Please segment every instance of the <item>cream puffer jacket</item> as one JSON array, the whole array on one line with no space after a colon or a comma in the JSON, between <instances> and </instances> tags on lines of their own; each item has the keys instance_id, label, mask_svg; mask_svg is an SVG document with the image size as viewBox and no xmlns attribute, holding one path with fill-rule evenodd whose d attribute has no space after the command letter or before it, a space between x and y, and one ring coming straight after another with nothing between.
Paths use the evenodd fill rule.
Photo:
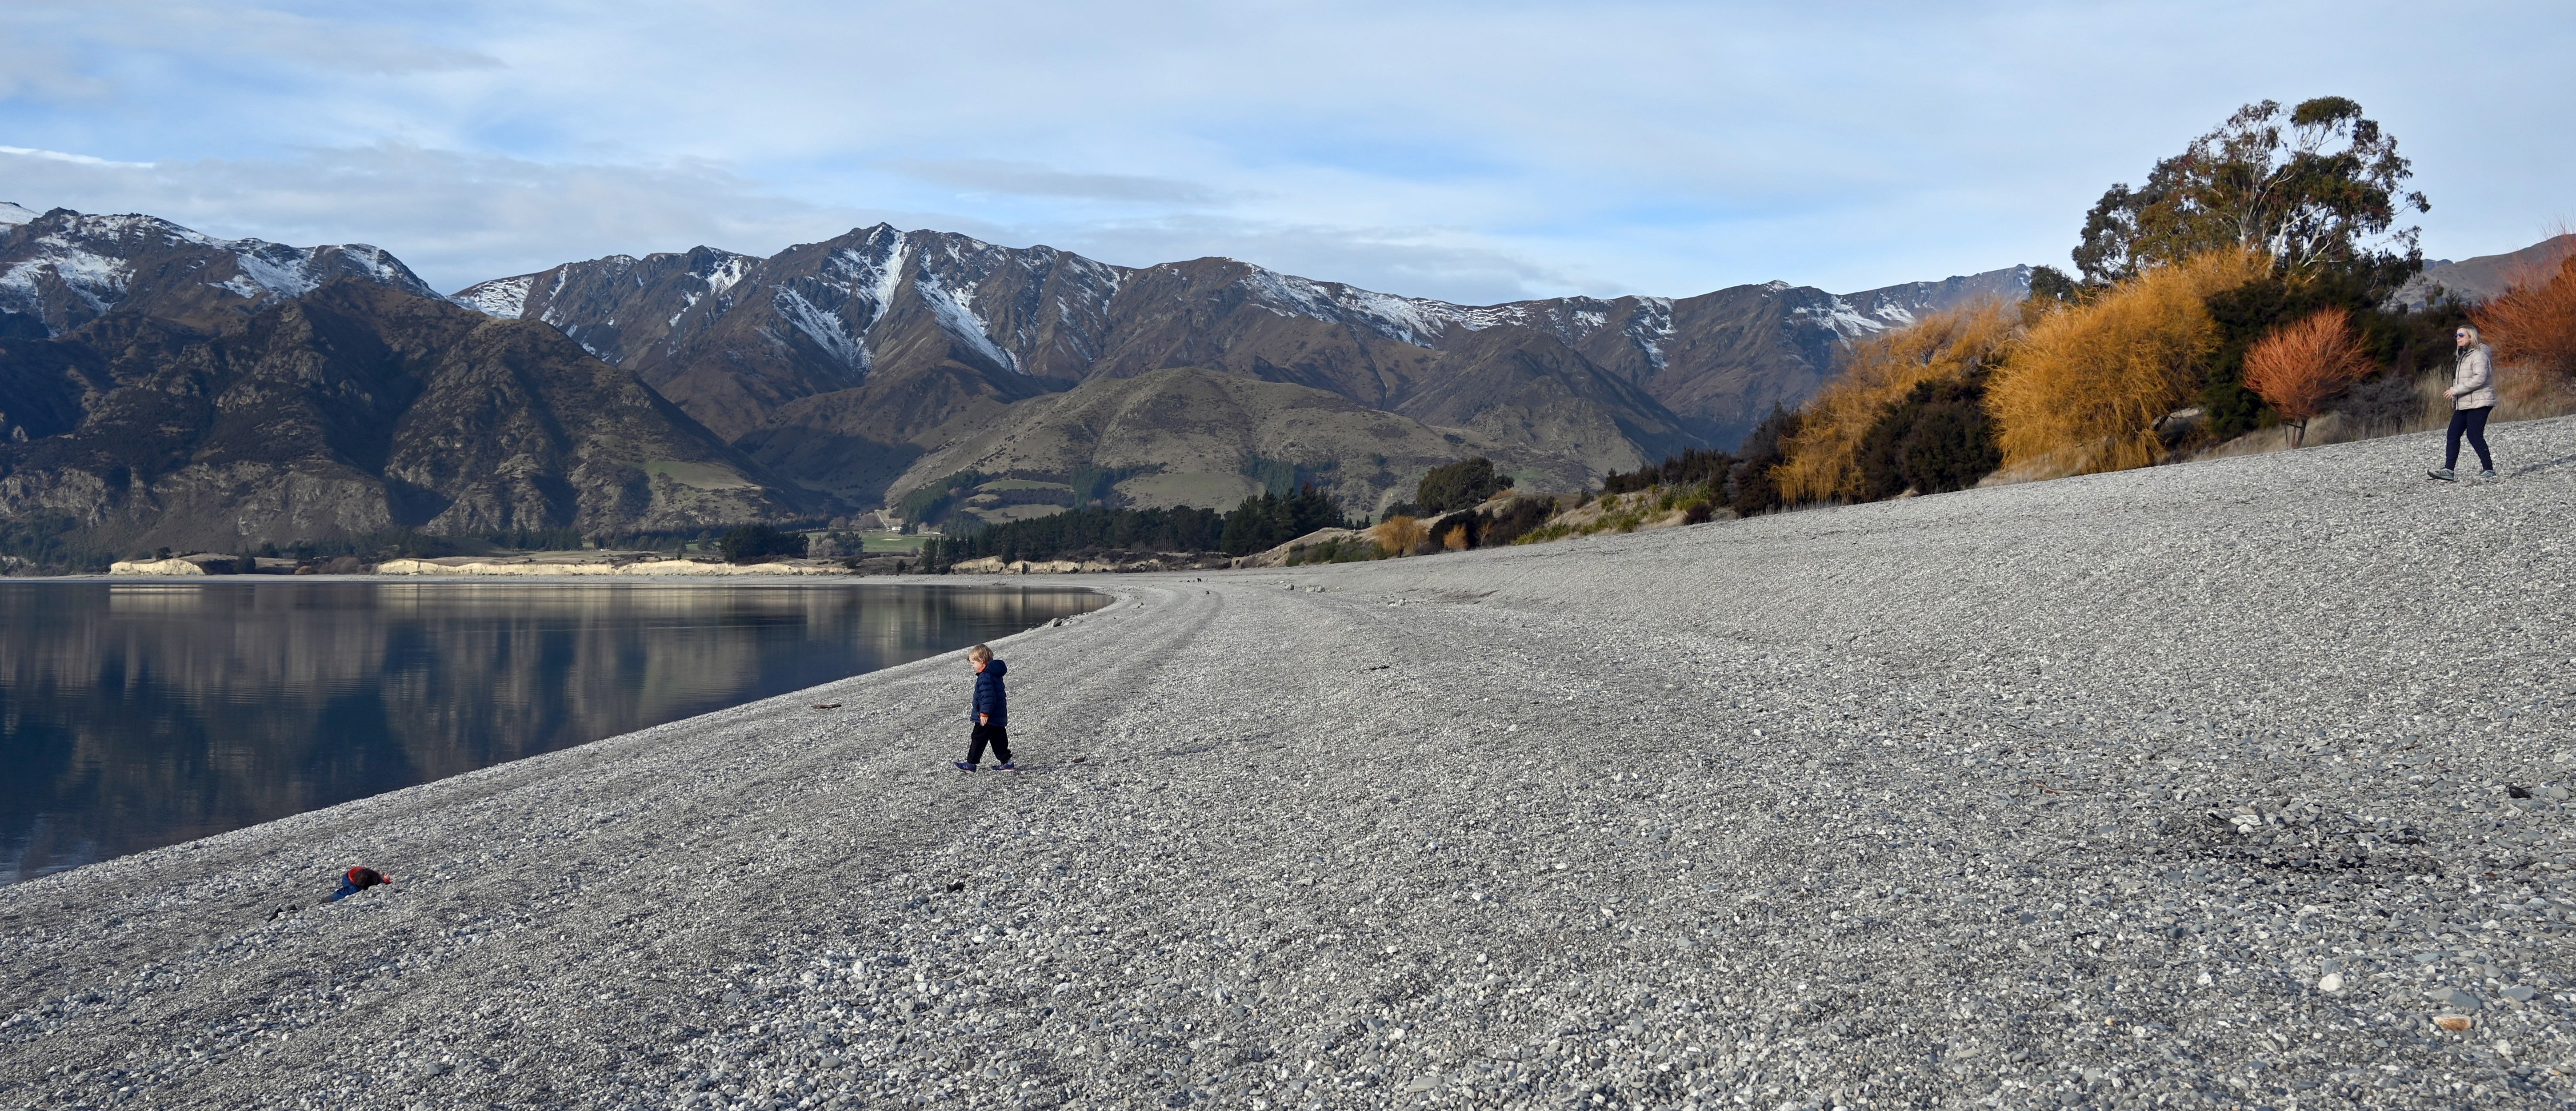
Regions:
<instances>
[{"instance_id":1,"label":"cream puffer jacket","mask_svg":"<svg viewBox=\"0 0 2576 1111\"><path fill-rule=\"evenodd\" d=\"M2467 410L2494 406L2497 400L2493 380L2491 348L2483 342L2457 354L2452 389L2456 393L2455 410Z\"/></svg>"}]
</instances>

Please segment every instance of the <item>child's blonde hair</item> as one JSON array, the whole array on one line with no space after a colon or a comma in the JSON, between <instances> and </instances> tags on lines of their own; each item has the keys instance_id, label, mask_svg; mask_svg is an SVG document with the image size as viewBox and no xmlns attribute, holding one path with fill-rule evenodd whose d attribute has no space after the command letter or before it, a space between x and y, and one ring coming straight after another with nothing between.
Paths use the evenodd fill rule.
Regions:
<instances>
[{"instance_id":1,"label":"child's blonde hair","mask_svg":"<svg viewBox=\"0 0 2576 1111\"><path fill-rule=\"evenodd\" d=\"M968 649L966 654L969 661L980 662L990 661L994 655L989 646L979 643Z\"/></svg>"}]
</instances>

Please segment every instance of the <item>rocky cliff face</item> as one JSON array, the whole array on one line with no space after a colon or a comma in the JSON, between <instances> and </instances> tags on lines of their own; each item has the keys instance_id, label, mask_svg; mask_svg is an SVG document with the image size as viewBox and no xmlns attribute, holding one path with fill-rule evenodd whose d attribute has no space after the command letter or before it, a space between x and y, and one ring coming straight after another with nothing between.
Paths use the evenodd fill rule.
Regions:
<instances>
[{"instance_id":1,"label":"rocky cliff face","mask_svg":"<svg viewBox=\"0 0 2576 1111\"><path fill-rule=\"evenodd\" d=\"M872 501L917 458L973 434L1003 408L1084 382L1177 367L1217 368L1330 392L1349 400L1549 454L1581 454L1597 472L1706 443L1731 445L1773 405L1802 401L1829 373L1836 344L1978 296L2020 297L2027 290L2027 267L1842 296L1773 282L1688 298L1563 298L1479 307L1388 295L1216 258L1138 268L1116 267L1046 247L1007 249L958 235L877 226L761 260L717 251L601 259L476 285L457 298L501 316L552 322L602 357L634 371L700 420L796 482L858 502Z\"/></svg>"},{"instance_id":2,"label":"rocky cliff face","mask_svg":"<svg viewBox=\"0 0 2576 1111\"><path fill-rule=\"evenodd\" d=\"M765 473L627 372L593 358L562 333L534 322L503 321L387 283L343 275L309 291L270 297L203 328L139 310L160 292L129 280L128 299L97 318L52 338L0 340L0 392L50 421L45 434L0 445L0 518L70 522L103 545L196 547L216 550L362 534L398 526L447 533L568 526L591 530L681 528L794 515L801 499L772 488Z\"/></svg>"}]
</instances>

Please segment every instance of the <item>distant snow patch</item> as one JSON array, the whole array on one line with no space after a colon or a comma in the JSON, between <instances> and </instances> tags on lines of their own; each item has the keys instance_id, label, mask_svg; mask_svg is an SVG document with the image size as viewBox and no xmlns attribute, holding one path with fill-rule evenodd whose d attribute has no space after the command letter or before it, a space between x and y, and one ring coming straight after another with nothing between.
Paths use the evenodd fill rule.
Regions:
<instances>
[{"instance_id":1,"label":"distant snow patch","mask_svg":"<svg viewBox=\"0 0 2576 1111\"><path fill-rule=\"evenodd\" d=\"M40 214L26 208L13 202L0 202L0 226L14 226L26 224L37 218Z\"/></svg>"},{"instance_id":2,"label":"distant snow patch","mask_svg":"<svg viewBox=\"0 0 2576 1111\"><path fill-rule=\"evenodd\" d=\"M720 297L747 275L751 260L746 256L728 254L707 274L701 276L708 286L710 295Z\"/></svg>"},{"instance_id":3,"label":"distant snow patch","mask_svg":"<svg viewBox=\"0 0 2576 1111\"><path fill-rule=\"evenodd\" d=\"M1667 360L1661 344L1674 333L1671 300L1667 298L1648 297L1639 299L1639 309L1631 318L1626 330L1629 339L1645 354L1652 369L1658 372L1666 368Z\"/></svg>"},{"instance_id":4,"label":"distant snow patch","mask_svg":"<svg viewBox=\"0 0 2576 1111\"><path fill-rule=\"evenodd\" d=\"M1887 331L1894 325L1888 320L1862 314L1843 298L1838 296L1830 296L1823 306L1800 306L1792 311L1792 316L1812 321L1846 338L1855 338Z\"/></svg>"},{"instance_id":5,"label":"distant snow patch","mask_svg":"<svg viewBox=\"0 0 2576 1111\"><path fill-rule=\"evenodd\" d=\"M1521 323L1526 315L1518 305L1471 308L1431 299L1408 298L1288 275L1255 266L1244 280L1257 294L1266 309L1283 316L1303 315L1320 321L1364 327L1380 336L1416 346L1431 347L1452 325L1471 331L1504 323Z\"/></svg>"},{"instance_id":6,"label":"distant snow patch","mask_svg":"<svg viewBox=\"0 0 2576 1111\"><path fill-rule=\"evenodd\" d=\"M793 287L780 287L772 297L773 307L786 322L810 339L842 364L856 370L865 370L867 359L862 344L845 330L840 317L815 305Z\"/></svg>"},{"instance_id":7,"label":"distant snow patch","mask_svg":"<svg viewBox=\"0 0 2576 1111\"><path fill-rule=\"evenodd\" d=\"M1016 357L994 341L986 322L971 310L972 291L963 289L952 290L942 284L935 273L925 269L916 281L916 292L935 312L943 328L1001 366L1024 373Z\"/></svg>"},{"instance_id":8,"label":"distant snow patch","mask_svg":"<svg viewBox=\"0 0 2576 1111\"><path fill-rule=\"evenodd\" d=\"M221 285L247 298L260 299L263 294L285 297L297 297L309 292L320 284L315 272L313 252L302 252L275 244L257 243L256 247L235 252L237 276Z\"/></svg>"},{"instance_id":9,"label":"distant snow patch","mask_svg":"<svg viewBox=\"0 0 2576 1111\"><path fill-rule=\"evenodd\" d=\"M460 305L503 319L518 319L523 315L527 298L538 275L532 274L492 280L473 285L455 294L451 300Z\"/></svg>"},{"instance_id":10,"label":"distant snow patch","mask_svg":"<svg viewBox=\"0 0 2576 1111\"><path fill-rule=\"evenodd\" d=\"M40 277L50 270L67 290L82 299L93 312L104 312L123 296L127 267L123 260L80 249L59 236L48 236L38 240L39 254L0 273L0 304L15 302L24 309L33 310L40 299Z\"/></svg>"}]
</instances>

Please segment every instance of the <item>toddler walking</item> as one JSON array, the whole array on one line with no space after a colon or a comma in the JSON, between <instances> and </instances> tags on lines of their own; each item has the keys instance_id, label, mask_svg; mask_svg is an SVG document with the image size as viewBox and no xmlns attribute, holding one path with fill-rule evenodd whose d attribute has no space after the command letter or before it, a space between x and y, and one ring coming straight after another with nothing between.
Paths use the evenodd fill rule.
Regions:
<instances>
[{"instance_id":1,"label":"toddler walking","mask_svg":"<svg viewBox=\"0 0 2576 1111\"><path fill-rule=\"evenodd\" d=\"M967 657L976 673L970 720L973 724L967 760L953 765L961 771L976 772L988 743L999 762L996 770L1016 770L1009 749L1007 731L1007 703L1003 680L1008 666L996 657L987 645L977 644L968 650Z\"/></svg>"}]
</instances>

